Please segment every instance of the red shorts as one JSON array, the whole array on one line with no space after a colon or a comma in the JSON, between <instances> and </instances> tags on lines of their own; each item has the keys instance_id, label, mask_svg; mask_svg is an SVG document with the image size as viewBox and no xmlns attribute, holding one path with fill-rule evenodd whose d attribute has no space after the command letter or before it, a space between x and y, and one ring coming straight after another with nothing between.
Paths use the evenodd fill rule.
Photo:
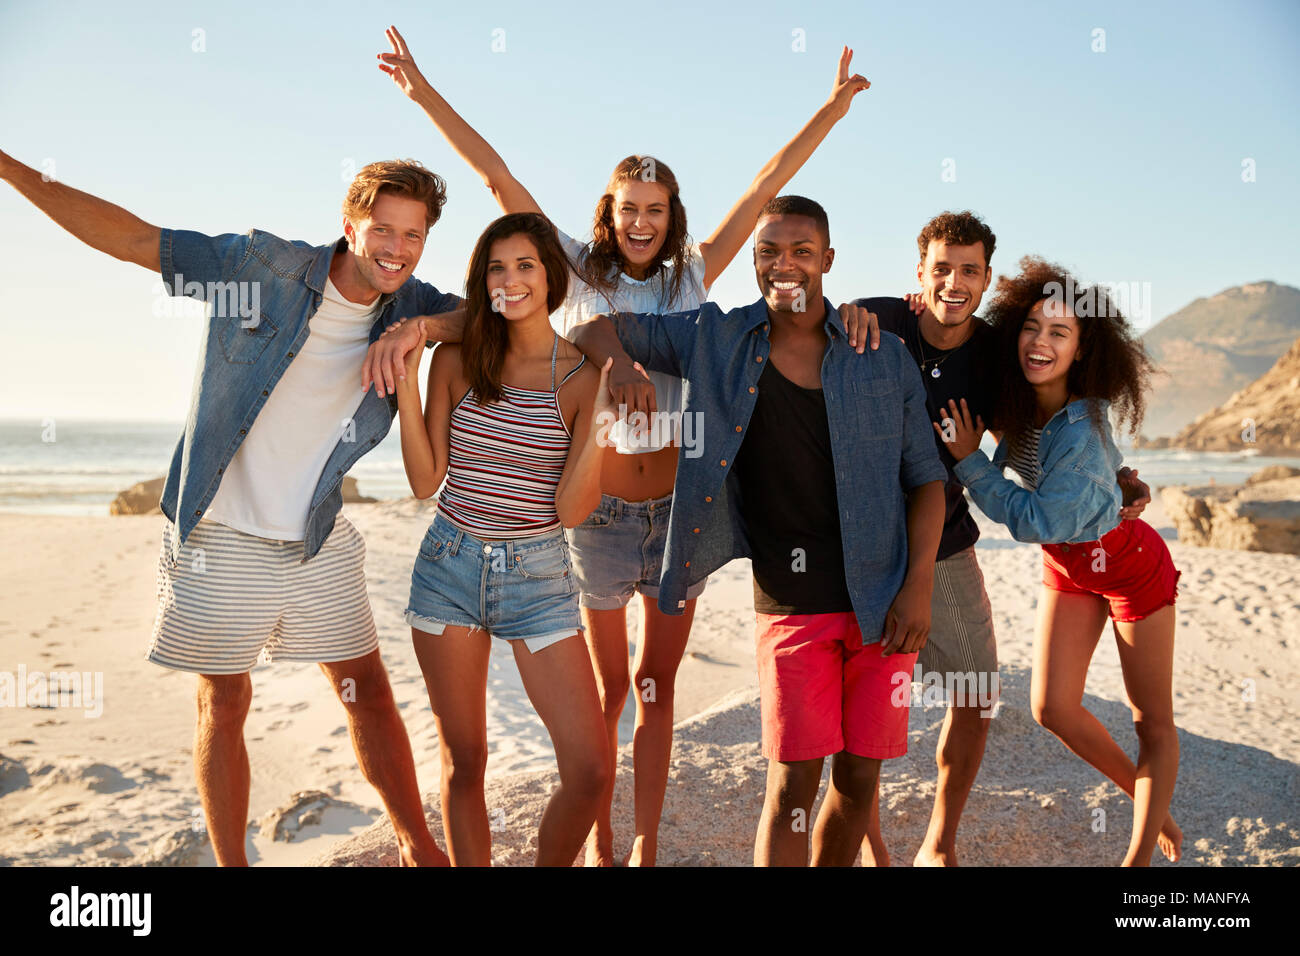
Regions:
<instances>
[{"instance_id":1,"label":"red shorts","mask_svg":"<svg viewBox=\"0 0 1300 956\"><path fill-rule=\"evenodd\" d=\"M1180 572L1174 566L1166 544L1152 527L1139 518L1125 521L1097 541L1080 543L1043 545L1043 584L1049 588L1066 593L1094 594L1107 600L1112 618L1118 622L1131 622L1141 620L1163 607L1175 603Z\"/></svg>"},{"instance_id":2,"label":"red shorts","mask_svg":"<svg viewBox=\"0 0 1300 956\"><path fill-rule=\"evenodd\" d=\"M864 645L855 615L851 612L802 615L757 615L757 665L761 694L762 754L782 763L820 758L844 751L870 758L893 758L906 753L912 675L917 653L881 656L882 642Z\"/></svg>"}]
</instances>

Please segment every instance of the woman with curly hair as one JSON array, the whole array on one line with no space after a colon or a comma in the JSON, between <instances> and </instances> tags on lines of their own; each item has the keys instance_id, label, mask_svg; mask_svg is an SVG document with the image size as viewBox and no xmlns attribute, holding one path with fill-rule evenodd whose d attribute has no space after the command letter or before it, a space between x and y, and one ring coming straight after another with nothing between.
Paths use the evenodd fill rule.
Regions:
<instances>
[{"instance_id":1,"label":"woman with curly hair","mask_svg":"<svg viewBox=\"0 0 1300 956\"><path fill-rule=\"evenodd\" d=\"M589 648L596 670L609 738L611 778L587 851L588 865L614 864L610 819L619 722L634 675L637 713L634 737L635 836L626 863L653 866L670 761L675 677L685 651L701 581L689 589L679 615L660 612L657 601L677 466L683 396L681 379L658 373L647 374L655 386L657 414L638 429L618 420L609 430L603 461L600 505L569 535ZM592 315L609 312L666 313L696 308L754 230L762 207L777 195L849 109L852 98L870 85L864 77L849 73L852 50L843 49L832 94L799 133L767 163L706 241L692 243L676 177L666 164L648 156L630 155L618 163L596 206L590 245L559 233L574 268L569 295L552 320L561 335ZM392 52L379 55L380 67L425 112L458 153L482 177L505 212L541 212L539 205L489 143L452 108L421 74L399 32L387 30ZM630 675L626 609L637 590L642 596L644 628ZM413 335L398 348L417 347L421 341Z\"/></svg>"},{"instance_id":2,"label":"woman with curly hair","mask_svg":"<svg viewBox=\"0 0 1300 956\"><path fill-rule=\"evenodd\" d=\"M1145 390L1152 368L1142 345L1103 288L1079 286L1062 268L1037 258L1025 257L1016 278L1000 277L988 317L998 336L993 374L1003 384L994 405L993 426L1003 432L991 462L978 448L985 424L977 415L973 423L964 402L950 407L951 418L934 425L957 461L955 472L984 513L1007 526L1016 540L1042 543L1043 585L1035 643L1031 703L1035 719L1135 800L1134 827L1123 865L1146 866L1157 843L1168 859L1178 860L1183 835L1168 812L1180 759L1171 690L1178 572L1161 537L1142 519L1119 520L1122 494L1115 475L1121 458L1112 437L1109 411L1135 435L1142 420ZM1140 747L1136 766L1082 703L1087 669L1109 615ZM1008 465L1021 477L1019 486L1001 474Z\"/></svg>"}]
</instances>

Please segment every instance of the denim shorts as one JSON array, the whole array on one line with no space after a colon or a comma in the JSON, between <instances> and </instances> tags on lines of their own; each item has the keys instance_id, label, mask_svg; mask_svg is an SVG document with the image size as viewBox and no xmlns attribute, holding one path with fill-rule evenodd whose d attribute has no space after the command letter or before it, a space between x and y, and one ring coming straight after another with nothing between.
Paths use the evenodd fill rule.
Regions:
<instances>
[{"instance_id":1,"label":"denim shorts","mask_svg":"<svg viewBox=\"0 0 1300 956\"><path fill-rule=\"evenodd\" d=\"M582 631L578 591L563 530L514 540L486 541L467 534L439 512L423 539L412 575L410 596L404 619L414 628L438 636L450 625L484 630L505 641L523 640L531 653Z\"/></svg>"},{"instance_id":2,"label":"denim shorts","mask_svg":"<svg viewBox=\"0 0 1300 956\"><path fill-rule=\"evenodd\" d=\"M600 503L583 523L571 529L568 534L574 569L581 592L581 606L595 610L607 610L625 607L637 590L650 599L657 599L667 537L672 496L633 503L614 496L602 495ZM686 600L697 598L705 589L707 579L690 586L686 594Z\"/></svg>"}]
</instances>

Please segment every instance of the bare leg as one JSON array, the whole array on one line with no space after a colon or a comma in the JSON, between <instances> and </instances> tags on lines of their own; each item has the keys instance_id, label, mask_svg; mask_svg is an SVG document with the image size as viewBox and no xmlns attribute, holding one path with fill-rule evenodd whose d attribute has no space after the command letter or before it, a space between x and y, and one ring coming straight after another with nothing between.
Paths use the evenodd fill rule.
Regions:
<instances>
[{"instance_id":1,"label":"bare leg","mask_svg":"<svg viewBox=\"0 0 1300 956\"><path fill-rule=\"evenodd\" d=\"M879 812L879 779L873 791L870 806L866 837L862 844L861 862L863 867L890 867L890 857L882 835Z\"/></svg>"},{"instance_id":2,"label":"bare leg","mask_svg":"<svg viewBox=\"0 0 1300 956\"><path fill-rule=\"evenodd\" d=\"M442 635L434 635L412 628L413 644L421 666L439 734L441 766L440 800L445 834L452 863L456 866L488 866L491 859L491 839L483 786L487 757L486 720L486 687L491 636L486 631L448 626Z\"/></svg>"},{"instance_id":3,"label":"bare leg","mask_svg":"<svg viewBox=\"0 0 1300 956\"><path fill-rule=\"evenodd\" d=\"M819 788L824 757L811 760L787 763L769 760L765 801L756 838L754 866L806 866L808 861L810 812Z\"/></svg>"},{"instance_id":4,"label":"bare leg","mask_svg":"<svg viewBox=\"0 0 1300 956\"><path fill-rule=\"evenodd\" d=\"M981 713L988 709L977 703L972 705L950 706L945 716L937 747L938 780L935 801L927 832L913 862L913 866L957 866L955 840L960 817L979 769L985 749L991 717L982 717Z\"/></svg>"},{"instance_id":5,"label":"bare leg","mask_svg":"<svg viewBox=\"0 0 1300 956\"><path fill-rule=\"evenodd\" d=\"M610 775L606 736L601 706L587 649L578 634L557 642L531 654L522 640L511 643L527 693L552 738L561 782L545 809L538 834L537 866L571 866L593 824Z\"/></svg>"},{"instance_id":6,"label":"bare leg","mask_svg":"<svg viewBox=\"0 0 1300 956\"><path fill-rule=\"evenodd\" d=\"M876 797L881 761L841 751L832 760L830 789L818 815L813 835L812 862L814 866L851 866L866 833L872 804Z\"/></svg>"},{"instance_id":7,"label":"bare leg","mask_svg":"<svg viewBox=\"0 0 1300 956\"><path fill-rule=\"evenodd\" d=\"M670 768L674 717L674 694L675 680L689 636L697 600L688 600L683 615L666 615L658 609L657 600L642 596L645 630L638 644L635 662L636 722L634 739L635 837L627 862L628 866L654 866L657 852L657 835Z\"/></svg>"},{"instance_id":8,"label":"bare leg","mask_svg":"<svg viewBox=\"0 0 1300 956\"><path fill-rule=\"evenodd\" d=\"M1133 833L1124 866L1148 866L1157 841L1167 857L1175 862L1181 853L1181 833L1169 816L1169 807L1176 781L1180 748L1173 717L1172 682L1175 608L1167 606L1138 622L1116 623L1114 627L1124 678L1139 742L1139 751L1133 790L1129 791L1135 802ZM1160 833L1167 820L1176 833Z\"/></svg>"},{"instance_id":9,"label":"bare leg","mask_svg":"<svg viewBox=\"0 0 1300 956\"><path fill-rule=\"evenodd\" d=\"M603 610L582 608L586 642L594 671L606 730L609 766L608 781L602 794L595 822L588 841L585 862L587 866L614 866L614 859L611 817L618 747L618 725L626 700L630 683L626 615L626 608Z\"/></svg>"},{"instance_id":10,"label":"bare leg","mask_svg":"<svg viewBox=\"0 0 1300 956\"><path fill-rule=\"evenodd\" d=\"M249 673L235 675L198 675L197 718L194 745L194 761L197 787L204 808L207 828L218 866L247 866L245 838L248 816L250 781L249 761L242 730L252 698L252 685Z\"/></svg>"},{"instance_id":11,"label":"bare leg","mask_svg":"<svg viewBox=\"0 0 1300 956\"><path fill-rule=\"evenodd\" d=\"M1087 669L1108 615L1106 602L1101 597L1059 592L1044 587L1040 603L1039 624L1036 636L1031 694L1031 707L1035 720L1059 738L1064 745L1114 782L1130 797L1135 795L1136 767L1096 718L1082 706ZM1182 835L1168 816L1165 825L1165 836Z\"/></svg>"},{"instance_id":12,"label":"bare leg","mask_svg":"<svg viewBox=\"0 0 1300 956\"><path fill-rule=\"evenodd\" d=\"M396 834L402 866L447 866L451 864L430 833L424 813L408 734L396 706L387 672L376 650L362 657L340 662L321 663L321 668L339 696L347 713L352 743L363 775L380 794Z\"/></svg>"}]
</instances>

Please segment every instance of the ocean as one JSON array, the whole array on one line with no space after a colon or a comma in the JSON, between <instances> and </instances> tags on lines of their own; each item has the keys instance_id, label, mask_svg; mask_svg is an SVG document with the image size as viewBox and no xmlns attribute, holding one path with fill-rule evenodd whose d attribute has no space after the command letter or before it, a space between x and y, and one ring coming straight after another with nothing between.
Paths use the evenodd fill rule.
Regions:
<instances>
[{"instance_id":1,"label":"ocean","mask_svg":"<svg viewBox=\"0 0 1300 956\"><path fill-rule=\"evenodd\" d=\"M184 424L152 422L0 419L0 512L78 515L107 515L109 502L121 491L138 482L164 476ZM1125 450L1125 464L1138 468L1141 478L1152 486L1238 483L1262 467L1278 463L1300 468L1300 458L1265 458L1248 450L1238 453L1193 452L1176 450ZM410 495L402 463L399 432L395 426L383 442L359 462L349 474L357 479L362 494L381 499L402 498ZM992 441L986 437L986 449L991 451Z\"/></svg>"}]
</instances>

